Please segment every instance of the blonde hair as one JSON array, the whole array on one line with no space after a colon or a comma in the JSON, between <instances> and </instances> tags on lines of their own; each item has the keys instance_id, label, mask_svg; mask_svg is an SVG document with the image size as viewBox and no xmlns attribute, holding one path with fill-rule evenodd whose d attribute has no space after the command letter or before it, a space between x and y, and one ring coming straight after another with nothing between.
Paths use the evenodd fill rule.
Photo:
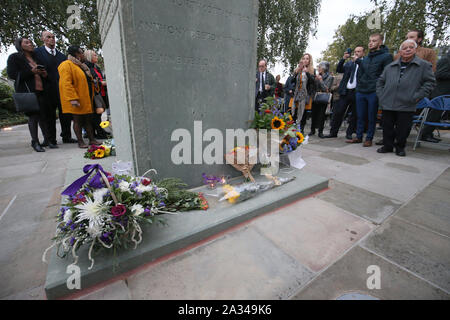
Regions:
<instances>
[{"instance_id":1,"label":"blonde hair","mask_svg":"<svg viewBox=\"0 0 450 320\"><path fill-rule=\"evenodd\" d=\"M92 63L92 59L94 54L96 54L96 52L92 50L86 50L84 53L84 55L87 61Z\"/></svg>"},{"instance_id":2,"label":"blonde hair","mask_svg":"<svg viewBox=\"0 0 450 320\"><path fill-rule=\"evenodd\" d=\"M304 56L308 55L309 57L310 63L309 61L308 73L312 74L313 76L314 72L314 62L311 54L307 53L305 53L302 57L303 60Z\"/></svg>"}]
</instances>

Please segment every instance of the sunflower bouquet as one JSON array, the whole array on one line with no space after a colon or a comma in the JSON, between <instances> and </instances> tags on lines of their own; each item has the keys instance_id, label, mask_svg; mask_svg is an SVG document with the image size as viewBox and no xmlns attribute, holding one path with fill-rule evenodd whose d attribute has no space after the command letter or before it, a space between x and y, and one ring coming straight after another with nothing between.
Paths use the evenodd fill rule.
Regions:
<instances>
[{"instance_id":1,"label":"sunflower bouquet","mask_svg":"<svg viewBox=\"0 0 450 320\"><path fill-rule=\"evenodd\" d=\"M280 153L289 153L296 150L299 147L303 144L307 142L307 141L302 133L301 134L300 126L294 127L296 126L292 126L286 131L285 136L282 140L280 144Z\"/></svg>"},{"instance_id":2,"label":"sunflower bouquet","mask_svg":"<svg viewBox=\"0 0 450 320\"><path fill-rule=\"evenodd\" d=\"M77 180L61 194L68 196L63 204L57 217L57 229L52 246L44 252L43 261L46 262L45 256L51 248L57 246L57 255L62 258L72 255L75 260L73 264L76 265L78 261L77 251L83 246L89 246L88 256L91 263L89 270L94 266L93 254L103 249L114 250L127 249L131 246L137 247L143 240L143 225L150 225L165 222L159 217L163 214L176 214L180 212L192 210L208 210L208 203L202 194L185 190L186 185L176 178L165 179L157 182L145 177L135 177L127 175L113 175L103 170L99 164L86 166L83 170L86 175Z\"/></svg>"},{"instance_id":3,"label":"sunflower bouquet","mask_svg":"<svg viewBox=\"0 0 450 320\"><path fill-rule=\"evenodd\" d=\"M101 159L106 157L110 155L111 150L112 149L102 145L101 146L91 145L85 153L84 156L86 158L94 160L97 159Z\"/></svg>"},{"instance_id":4,"label":"sunflower bouquet","mask_svg":"<svg viewBox=\"0 0 450 320\"><path fill-rule=\"evenodd\" d=\"M283 114L280 110L280 106L273 97L266 98L266 102L261 105L260 111L255 113L255 117L251 125L252 129L278 130L283 137L289 129L294 126L294 122L292 117L290 114L286 113Z\"/></svg>"}]
</instances>

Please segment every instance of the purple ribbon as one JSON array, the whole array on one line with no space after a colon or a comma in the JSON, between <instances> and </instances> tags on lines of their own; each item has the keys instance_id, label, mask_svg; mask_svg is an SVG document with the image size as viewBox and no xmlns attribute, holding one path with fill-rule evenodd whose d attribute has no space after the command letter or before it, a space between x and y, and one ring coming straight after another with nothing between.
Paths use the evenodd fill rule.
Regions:
<instances>
[{"instance_id":1,"label":"purple ribbon","mask_svg":"<svg viewBox=\"0 0 450 320\"><path fill-rule=\"evenodd\" d=\"M73 182L69 187L62 192L62 195L69 196L74 196L82 187L86 182L93 172L96 171L96 175L90 180L89 185L92 188L98 189L103 187L102 178L100 171L107 175L107 174L104 170L101 165L97 164L93 165L87 165L82 169L86 175Z\"/></svg>"}]
</instances>

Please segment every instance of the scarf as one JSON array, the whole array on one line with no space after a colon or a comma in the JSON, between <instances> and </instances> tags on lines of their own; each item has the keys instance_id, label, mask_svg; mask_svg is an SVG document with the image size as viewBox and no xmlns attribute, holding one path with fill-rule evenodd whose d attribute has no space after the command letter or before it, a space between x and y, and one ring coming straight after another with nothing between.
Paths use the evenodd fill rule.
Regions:
<instances>
[{"instance_id":1,"label":"scarf","mask_svg":"<svg viewBox=\"0 0 450 320\"><path fill-rule=\"evenodd\" d=\"M80 61L74 57L70 55L68 55L68 60L69 60L81 68L91 80L93 79L92 75L88 66Z\"/></svg>"},{"instance_id":2,"label":"scarf","mask_svg":"<svg viewBox=\"0 0 450 320\"><path fill-rule=\"evenodd\" d=\"M35 80L35 90L38 91L43 91L43 83L40 75L39 74L35 74L34 76ZM33 59L33 58L26 56L26 60L27 58L29 65L32 67L30 68L34 68L38 65L37 64Z\"/></svg>"}]
</instances>

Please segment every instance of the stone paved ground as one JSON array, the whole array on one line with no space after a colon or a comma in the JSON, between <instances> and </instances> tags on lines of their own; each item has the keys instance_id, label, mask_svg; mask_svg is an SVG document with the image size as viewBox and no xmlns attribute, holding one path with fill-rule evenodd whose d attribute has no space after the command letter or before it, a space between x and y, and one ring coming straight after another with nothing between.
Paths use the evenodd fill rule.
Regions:
<instances>
[{"instance_id":1,"label":"stone paved ground","mask_svg":"<svg viewBox=\"0 0 450 320\"><path fill-rule=\"evenodd\" d=\"M336 299L346 294L345 298L362 296L357 293L381 299L450 299L450 154L448 149L433 145L424 145L415 152L408 148L406 158L399 158L393 154L383 155L376 153L376 147L364 148L360 145L347 145L342 131L338 139L321 140L314 136L302 152L307 164L306 170L330 178L330 189L315 196L292 204L191 250L149 267L131 276L85 296L80 299ZM53 218L58 210L68 162L74 157L82 157L75 145L62 145L60 150L51 150L40 155L31 151L26 125L0 132L0 299L46 299L43 288L47 268L41 261L42 252L49 245L55 226ZM381 272L381 289L368 290L367 285L367 267L377 265ZM442 136L446 142L450 142L450 132L443 132Z\"/></svg>"}]
</instances>

